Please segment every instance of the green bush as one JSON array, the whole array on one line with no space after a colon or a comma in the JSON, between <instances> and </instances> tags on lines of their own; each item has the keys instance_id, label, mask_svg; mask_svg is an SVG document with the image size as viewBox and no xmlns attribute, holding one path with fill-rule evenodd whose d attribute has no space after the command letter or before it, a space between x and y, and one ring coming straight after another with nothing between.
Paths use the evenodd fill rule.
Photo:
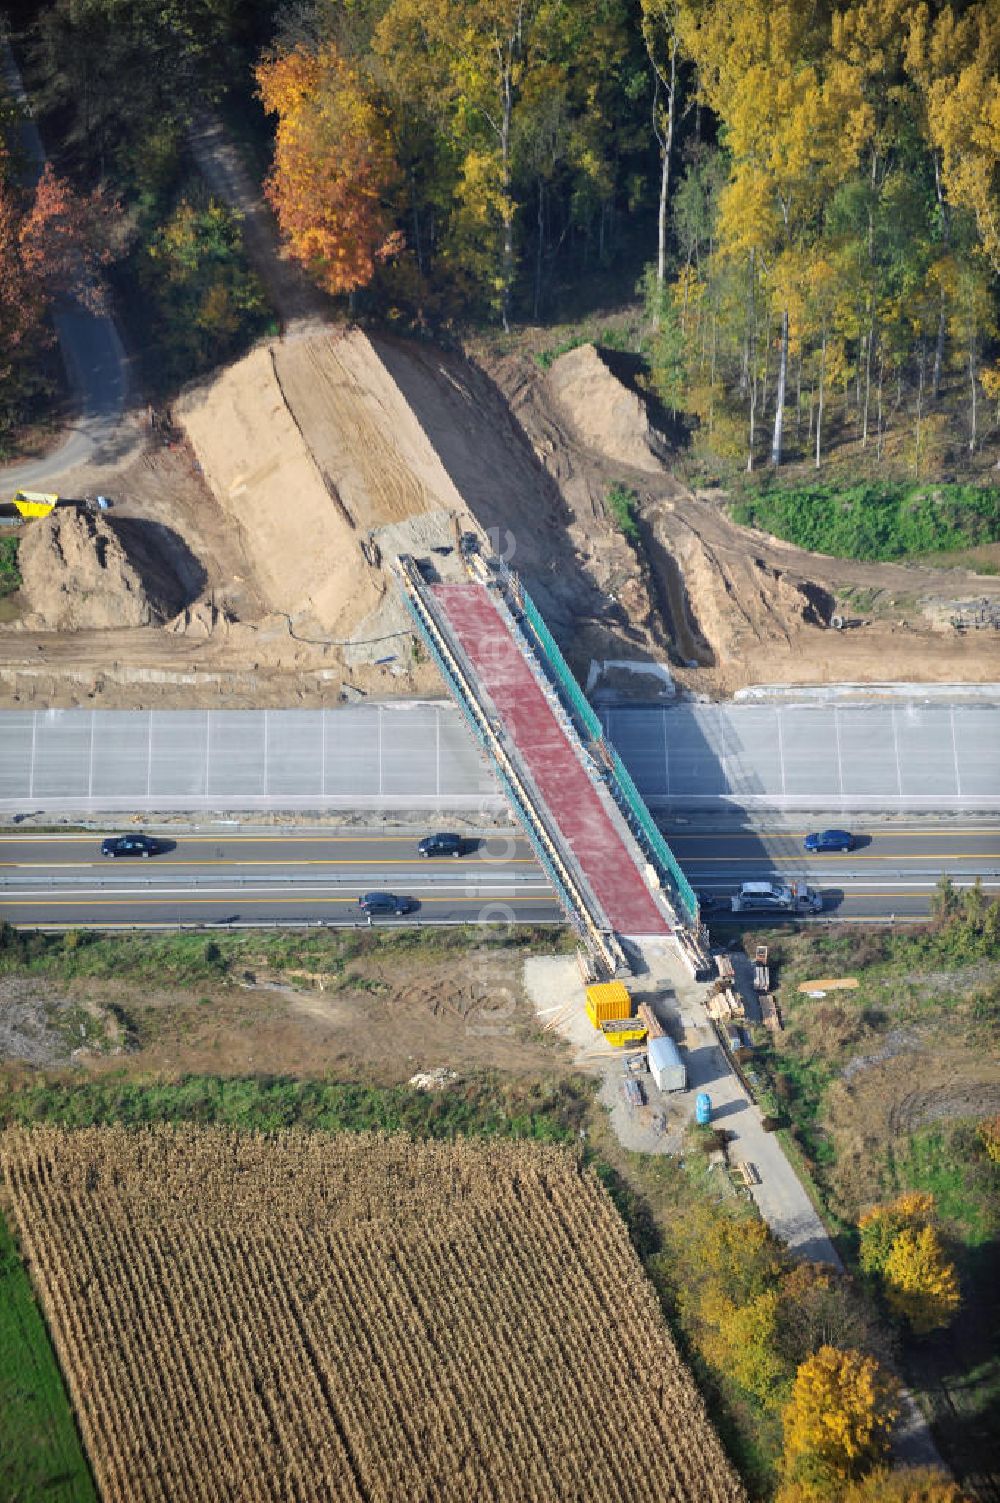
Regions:
<instances>
[{"instance_id":1,"label":"green bush","mask_svg":"<svg viewBox=\"0 0 1000 1503\"><path fill-rule=\"evenodd\" d=\"M638 523L638 495L627 486L617 483L608 488L605 497L606 507L611 517L619 529L628 540L634 544L639 542L640 538Z\"/></svg>"},{"instance_id":2,"label":"green bush","mask_svg":"<svg viewBox=\"0 0 1000 1503\"><path fill-rule=\"evenodd\" d=\"M19 537L12 535L0 537L0 598L10 595L20 588L22 581L17 564L19 541Z\"/></svg>"},{"instance_id":3,"label":"green bush","mask_svg":"<svg viewBox=\"0 0 1000 1503\"><path fill-rule=\"evenodd\" d=\"M1000 488L952 484L880 484L863 482L846 486L829 483L784 488L772 480L733 504L732 515L740 525L754 526L810 550L835 556L868 560L886 560L967 547L1000 540Z\"/></svg>"}]
</instances>

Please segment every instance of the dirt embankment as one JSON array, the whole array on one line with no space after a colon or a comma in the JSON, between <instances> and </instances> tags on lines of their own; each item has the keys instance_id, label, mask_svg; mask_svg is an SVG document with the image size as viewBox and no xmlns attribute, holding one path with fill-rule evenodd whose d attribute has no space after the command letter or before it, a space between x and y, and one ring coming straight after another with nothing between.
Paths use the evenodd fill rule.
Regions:
<instances>
[{"instance_id":1,"label":"dirt embankment","mask_svg":"<svg viewBox=\"0 0 1000 1503\"><path fill-rule=\"evenodd\" d=\"M1000 643L992 632L958 635L949 623L957 602L1000 596L1000 581L959 568L857 563L812 554L730 522L721 493L693 492L669 474L669 461L659 465L662 443L636 391L625 401L623 381L595 356L574 349L543 374L527 356L506 356L487 363L575 518L600 517L608 487L620 482L639 495L645 592L658 605L676 678L689 689L723 696L752 683L817 683L846 681L989 682L999 677ZM843 630L832 629L833 617L842 618Z\"/></svg>"},{"instance_id":2,"label":"dirt embankment","mask_svg":"<svg viewBox=\"0 0 1000 1503\"><path fill-rule=\"evenodd\" d=\"M1000 594L1000 582L957 570L845 563L813 556L729 523L719 496L692 493L669 474L666 445L627 374L587 347L569 352L544 373L525 355L467 358L432 346L314 322L296 324L177 402L173 435L160 427L120 464L67 477L67 494L104 492L116 502L108 517L31 524L23 530L20 617L0 627L0 703L121 707L328 704L344 697L441 692L437 673L413 651L411 628L386 567L397 552L449 554L457 528L483 530L522 576L584 680L594 660L670 664L683 685L719 695L749 683L903 679L984 681L997 677L995 633L957 637L947 621L954 601ZM608 488L629 485L640 499L640 544L629 543L608 513ZM643 694L660 692L656 678L610 672L603 683ZM846 617L846 630L830 630L833 615Z\"/></svg>"},{"instance_id":3,"label":"dirt embankment","mask_svg":"<svg viewBox=\"0 0 1000 1503\"><path fill-rule=\"evenodd\" d=\"M522 573L559 634L580 646L580 667L592 656L664 655L665 642L636 556L592 501L577 511L537 456L502 394L483 369L457 353L315 323L295 325L177 402L173 437L159 427L147 452L118 471L85 472L66 481L76 493L100 491L115 499L108 534L79 537L75 569L78 586L57 610L55 584L44 576L57 551L54 539L26 527L23 542L39 559L21 599L21 620L0 628L0 702L120 706L331 703L339 695L440 693L435 670L413 654L410 624L386 568L397 552L448 553L458 528L486 530Z\"/></svg>"}]
</instances>

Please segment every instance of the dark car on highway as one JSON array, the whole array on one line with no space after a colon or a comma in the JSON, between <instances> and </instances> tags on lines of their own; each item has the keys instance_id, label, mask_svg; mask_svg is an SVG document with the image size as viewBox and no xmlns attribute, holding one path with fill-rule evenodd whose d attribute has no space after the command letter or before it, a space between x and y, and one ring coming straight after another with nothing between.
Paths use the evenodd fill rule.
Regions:
<instances>
[{"instance_id":1,"label":"dark car on highway","mask_svg":"<svg viewBox=\"0 0 1000 1503\"><path fill-rule=\"evenodd\" d=\"M138 833L116 837L109 837L103 840L101 848L101 855L107 858L130 857L148 858L159 853L162 848L161 843L150 837Z\"/></svg>"},{"instance_id":2,"label":"dark car on highway","mask_svg":"<svg viewBox=\"0 0 1000 1503\"><path fill-rule=\"evenodd\" d=\"M417 847L419 855L424 858L444 856L461 857L466 851L466 842L456 833L438 832L426 837L419 842Z\"/></svg>"},{"instance_id":3,"label":"dark car on highway","mask_svg":"<svg viewBox=\"0 0 1000 1503\"><path fill-rule=\"evenodd\" d=\"M841 830L829 829L819 832L814 832L807 835L804 840L804 846L807 851L814 852L848 852L853 850L855 846L855 838L851 833Z\"/></svg>"},{"instance_id":4,"label":"dark car on highway","mask_svg":"<svg viewBox=\"0 0 1000 1503\"><path fill-rule=\"evenodd\" d=\"M398 896L388 892L371 892L358 897L358 906L369 915L386 914L400 916L412 912L417 906L415 901L411 898Z\"/></svg>"}]
</instances>

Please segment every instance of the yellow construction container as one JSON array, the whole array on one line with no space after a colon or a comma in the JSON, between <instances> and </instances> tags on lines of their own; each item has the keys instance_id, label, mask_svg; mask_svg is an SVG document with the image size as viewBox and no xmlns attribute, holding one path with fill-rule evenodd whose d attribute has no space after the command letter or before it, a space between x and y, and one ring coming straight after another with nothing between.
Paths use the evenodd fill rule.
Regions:
<instances>
[{"instance_id":1,"label":"yellow construction container","mask_svg":"<svg viewBox=\"0 0 1000 1503\"><path fill-rule=\"evenodd\" d=\"M606 1020L601 1026L601 1030L606 1041L614 1047L621 1047L627 1044L635 1044L642 1043L647 1037L647 1027L639 1020Z\"/></svg>"},{"instance_id":2,"label":"yellow construction container","mask_svg":"<svg viewBox=\"0 0 1000 1503\"><path fill-rule=\"evenodd\" d=\"M605 1021L627 1019L631 1017L632 1000L626 986L619 981L589 985L586 989L586 1009L588 1017L595 1028L600 1028Z\"/></svg>"},{"instance_id":3,"label":"yellow construction container","mask_svg":"<svg viewBox=\"0 0 1000 1503\"><path fill-rule=\"evenodd\" d=\"M54 509L59 499L56 493L38 493L18 490L12 498L15 507L21 516L27 518L38 518L46 516Z\"/></svg>"}]
</instances>

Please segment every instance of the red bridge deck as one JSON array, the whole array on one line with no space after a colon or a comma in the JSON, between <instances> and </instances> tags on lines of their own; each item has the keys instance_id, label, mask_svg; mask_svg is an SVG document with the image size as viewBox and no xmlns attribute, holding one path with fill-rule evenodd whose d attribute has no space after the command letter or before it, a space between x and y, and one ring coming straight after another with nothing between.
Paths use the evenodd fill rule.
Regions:
<instances>
[{"instance_id":1,"label":"red bridge deck","mask_svg":"<svg viewBox=\"0 0 1000 1503\"><path fill-rule=\"evenodd\" d=\"M642 876L506 624L483 586L475 584L438 584L432 593L481 681L502 716L505 728L530 772L536 786L615 931L627 935L653 935L671 932Z\"/></svg>"}]
</instances>

